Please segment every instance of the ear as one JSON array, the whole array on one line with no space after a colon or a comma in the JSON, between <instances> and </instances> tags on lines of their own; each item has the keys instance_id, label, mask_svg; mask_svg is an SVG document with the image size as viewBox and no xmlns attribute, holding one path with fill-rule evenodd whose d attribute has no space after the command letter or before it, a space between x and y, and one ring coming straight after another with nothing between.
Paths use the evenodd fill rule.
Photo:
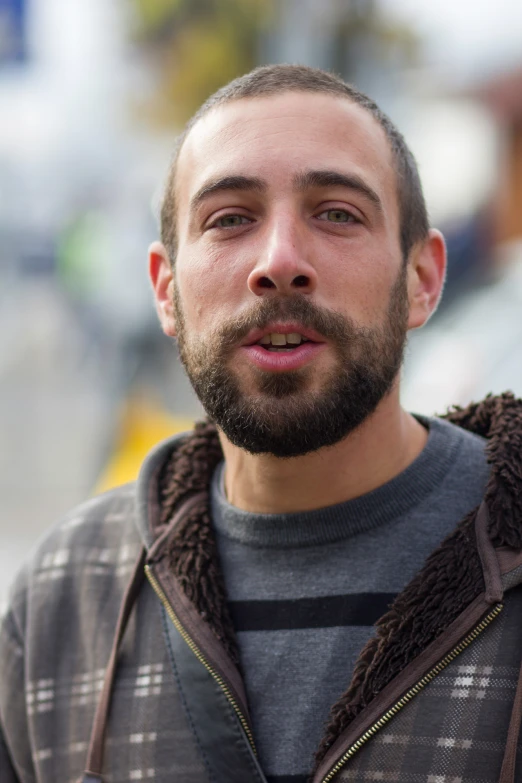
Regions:
<instances>
[{"instance_id":1,"label":"ear","mask_svg":"<svg viewBox=\"0 0 522 783\"><path fill-rule=\"evenodd\" d=\"M413 249L408 264L408 280L409 310L408 329L414 329L423 326L429 319L436 309L441 297L446 273L446 251L444 239L440 231L432 228L429 232L427 240Z\"/></svg>"},{"instance_id":2,"label":"ear","mask_svg":"<svg viewBox=\"0 0 522 783\"><path fill-rule=\"evenodd\" d=\"M175 319L173 307L173 296L174 278L172 268L168 254L163 244L158 241L154 241L149 249L149 274L153 289L158 316L164 332L167 336L176 337L176 332Z\"/></svg>"}]
</instances>

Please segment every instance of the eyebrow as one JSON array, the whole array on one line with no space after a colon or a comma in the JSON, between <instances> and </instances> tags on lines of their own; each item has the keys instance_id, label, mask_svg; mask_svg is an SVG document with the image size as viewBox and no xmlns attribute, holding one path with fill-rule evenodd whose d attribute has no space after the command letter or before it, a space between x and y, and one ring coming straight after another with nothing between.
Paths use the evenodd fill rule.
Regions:
<instances>
[{"instance_id":1,"label":"eyebrow","mask_svg":"<svg viewBox=\"0 0 522 783\"><path fill-rule=\"evenodd\" d=\"M265 192L269 186L266 181L256 177L250 177L239 175L232 175L219 178L206 183L200 188L192 198L190 202L190 211L194 211L208 198L214 194L219 192L234 191L254 191L260 193Z\"/></svg>"},{"instance_id":2,"label":"eyebrow","mask_svg":"<svg viewBox=\"0 0 522 783\"><path fill-rule=\"evenodd\" d=\"M376 192L358 175L349 175L333 170L310 170L297 174L294 178L293 183L294 189L301 192L313 188L342 187L359 193L367 199L382 213L383 207L381 200ZM194 211L207 199L218 192L237 191L253 191L261 194L268 190L268 183L260 178L241 175L230 175L206 182L190 200L190 212Z\"/></svg>"},{"instance_id":3,"label":"eyebrow","mask_svg":"<svg viewBox=\"0 0 522 783\"><path fill-rule=\"evenodd\" d=\"M296 175L294 179L294 188L299 191L304 191L310 188L342 187L359 193L372 203L381 214L383 211L383 207L381 199L378 195L362 178L357 175L347 175L334 170L310 170Z\"/></svg>"}]
</instances>

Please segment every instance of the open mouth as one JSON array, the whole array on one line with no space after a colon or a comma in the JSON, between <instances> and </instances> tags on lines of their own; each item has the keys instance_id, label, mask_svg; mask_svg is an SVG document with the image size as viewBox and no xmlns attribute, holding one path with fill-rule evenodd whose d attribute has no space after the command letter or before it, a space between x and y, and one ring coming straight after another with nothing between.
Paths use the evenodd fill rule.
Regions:
<instances>
[{"instance_id":1,"label":"open mouth","mask_svg":"<svg viewBox=\"0 0 522 783\"><path fill-rule=\"evenodd\" d=\"M249 360L263 372L284 372L298 370L314 360L320 351L325 349L327 345L319 333L295 323L293 324L273 324L268 325L264 330L253 330L245 339L242 348ZM274 330L269 332L270 328Z\"/></svg>"},{"instance_id":2,"label":"open mouth","mask_svg":"<svg viewBox=\"0 0 522 783\"><path fill-rule=\"evenodd\" d=\"M255 344L270 352L287 353L292 352L302 344L308 342L312 342L307 338L296 332L290 333L271 333L265 335Z\"/></svg>"}]
</instances>

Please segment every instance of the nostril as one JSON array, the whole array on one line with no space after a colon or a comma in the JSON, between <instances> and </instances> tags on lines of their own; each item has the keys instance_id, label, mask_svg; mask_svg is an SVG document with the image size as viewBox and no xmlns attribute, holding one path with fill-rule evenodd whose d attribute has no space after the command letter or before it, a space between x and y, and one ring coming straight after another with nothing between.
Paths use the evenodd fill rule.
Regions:
<instances>
[{"instance_id":1,"label":"nostril","mask_svg":"<svg viewBox=\"0 0 522 783\"><path fill-rule=\"evenodd\" d=\"M267 277L265 276L264 276L259 279L259 283L258 283L261 288L274 288L276 287L274 282Z\"/></svg>"},{"instance_id":2,"label":"nostril","mask_svg":"<svg viewBox=\"0 0 522 783\"><path fill-rule=\"evenodd\" d=\"M309 285L310 281L308 277L303 275L298 275L293 281L293 285L297 287L305 287Z\"/></svg>"}]
</instances>

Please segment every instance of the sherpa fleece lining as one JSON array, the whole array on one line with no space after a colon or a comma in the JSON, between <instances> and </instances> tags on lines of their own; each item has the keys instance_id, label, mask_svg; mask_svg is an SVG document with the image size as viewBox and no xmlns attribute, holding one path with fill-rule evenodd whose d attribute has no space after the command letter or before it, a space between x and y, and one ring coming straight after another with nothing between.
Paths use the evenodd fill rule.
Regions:
<instances>
[{"instance_id":1,"label":"sherpa fleece lining","mask_svg":"<svg viewBox=\"0 0 522 783\"><path fill-rule=\"evenodd\" d=\"M350 686L333 707L316 757L317 765L338 737L379 692L433 641L485 589L474 529L477 511L475 508L428 558L423 568L397 598L388 612L377 622L375 635L363 649L356 663ZM172 572L237 667L239 663L238 647L227 604L227 598L211 521L209 490L212 474L223 457L215 427L207 422L196 425L195 431L187 436L165 463L160 480L161 527L166 525L179 505L192 494L203 492L202 497L179 526L172 540L169 555ZM489 440L486 451L491 473L485 496L490 515L489 534L493 545L520 549L522 545L522 404L509 392L497 397L487 397L483 402L451 411L442 418Z\"/></svg>"}]
</instances>

